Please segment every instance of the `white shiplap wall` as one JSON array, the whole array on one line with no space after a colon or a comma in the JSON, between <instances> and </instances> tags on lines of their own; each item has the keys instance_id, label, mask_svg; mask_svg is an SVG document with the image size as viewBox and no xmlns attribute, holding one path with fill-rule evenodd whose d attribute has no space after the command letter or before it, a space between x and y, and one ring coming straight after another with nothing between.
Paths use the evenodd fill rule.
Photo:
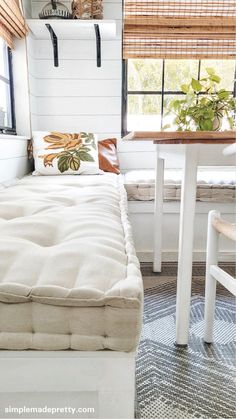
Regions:
<instances>
[{"instance_id":1,"label":"white shiplap wall","mask_svg":"<svg viewBox=\"0 0 236 419\"><path fill-rule=\"evenodd\" d=\"M74 131L82 130L96 132L100 138L116 137L120 140L121 130L121 75L122 69L121 52L122 0L104 0L104 18L117 20L117 38L102 40L102 68L96 68L96 58L95 40L90 39L72 40L59 40L59 56L60 64L59 68L54 68L53 63L51 40L28 40L32 124L33 130L47 130ZM155 158L152 152L154 148L152 144L143 143L139 144L132 144L119 141L118 145L120 161L122 169L135 168L147 168L154 167ZM31 3L33 18L37 18L40 11L46 2L34 0ZM63 1L69 7L71 2Z\"/></svg>"}]
</instances>

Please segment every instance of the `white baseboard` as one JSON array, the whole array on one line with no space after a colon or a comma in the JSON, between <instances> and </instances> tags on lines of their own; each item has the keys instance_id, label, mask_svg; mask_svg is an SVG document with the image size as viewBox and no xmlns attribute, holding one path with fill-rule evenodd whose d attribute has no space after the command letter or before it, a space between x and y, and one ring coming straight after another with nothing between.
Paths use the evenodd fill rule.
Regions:
<instances>
[{"instance_id":1,"label":"white baseboard","mask_svg":"<svg viewBox=\"0 0 236 419\"><path fill-rule=\"evenodd\" d=\"M219 252L219 261L222 262L234 262L236 261L236 257L235 252L224 251L220 251L222 252ZM178 260L178 252L176 251L167 251L167 250L162 252L162 258L163 262L177 262ZM140 262L152 262L153 260L153 252L148 251L144 252L137 252L137 256L138 256ZM206 253L202 251L194 251L193 256L193 261L196 262L205 262L206 258Z\"/></svg>"}]
</instances>

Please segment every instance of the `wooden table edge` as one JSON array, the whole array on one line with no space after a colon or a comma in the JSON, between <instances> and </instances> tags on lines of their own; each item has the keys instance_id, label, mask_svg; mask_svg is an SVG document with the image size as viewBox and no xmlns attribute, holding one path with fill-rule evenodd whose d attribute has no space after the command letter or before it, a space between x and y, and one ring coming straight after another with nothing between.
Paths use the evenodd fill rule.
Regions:
<instances>
[{"instance_id":1,"label":"wooden table edge","mask_svg":"<svg viewBox=\"0 0 236 419\"><path fill-rule=\"evenodd\" d=\"M233 131L207 131L195 132L185 131L181 132L177 131L171 132L164 132L160 131L154 132L132 132L127 135L122 139L125 141L152 141L156 144L233 144L236 140L236 131L232 130Z\"/></svg>"}]
</instances>

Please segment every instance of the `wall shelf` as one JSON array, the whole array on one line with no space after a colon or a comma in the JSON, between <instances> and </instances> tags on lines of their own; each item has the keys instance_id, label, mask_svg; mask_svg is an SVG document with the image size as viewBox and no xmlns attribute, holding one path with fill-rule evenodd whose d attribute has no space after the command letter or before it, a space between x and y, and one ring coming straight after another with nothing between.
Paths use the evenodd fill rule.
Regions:
<instances>
[{"instance_id":1,"label":"wall shelf","mask_svg":"<svg viewBox=\"0 0 236 419\"><path fill-rule=\"evenodd\" d=\"M76 20L68 19L65 20L61 19L28 19L27 22L28 26L33 37L40 40L49 39L51 38L53 48L54 62L55 67L59 67L58 46L58 40L94 39L96 40L96 51L97 67L101 67L101 43L103 39L113 39L116 35L116 22L113 20L82 20L74 19Z\"/></svg>"},{"instance_id":2,"label":"wall shelf","mask_svg":"<svg viewBox=\"0 0 236 419\"><path fill-rule=\"evenodd\" d=\"M35 39L49 39L49 33L46 27L46 23L47 24L51 25L58 39L64 40L87 39L94 39L95 36L94 27L95 24L99 25L100 33L102 39L113 39L116 35L116 24L115 20L89 20L67 19L65 20L61 19L27 19L27 23L32 34Z\"/></svg>"}]
</instances>

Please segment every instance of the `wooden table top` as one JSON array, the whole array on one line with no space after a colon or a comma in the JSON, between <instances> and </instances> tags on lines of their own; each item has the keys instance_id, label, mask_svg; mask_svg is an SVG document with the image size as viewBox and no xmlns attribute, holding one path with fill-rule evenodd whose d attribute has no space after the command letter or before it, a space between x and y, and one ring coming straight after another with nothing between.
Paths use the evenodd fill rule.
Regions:
<instances>
[{"instance_id":1,"label":"wooden table top","mask_svg":"<svg viewBox=\"0 0 236 419\"><path fill-rule=\"evenodd\" d=\"M236 129L231 131L181 131L183 132L178 131L170 132L166 131L148 132L144 132L138 131L129 133L127 136L123 137L123 140L128 141L151 141L155 144L233 144L236 140Z\"/></svg>"}]
</instances>

